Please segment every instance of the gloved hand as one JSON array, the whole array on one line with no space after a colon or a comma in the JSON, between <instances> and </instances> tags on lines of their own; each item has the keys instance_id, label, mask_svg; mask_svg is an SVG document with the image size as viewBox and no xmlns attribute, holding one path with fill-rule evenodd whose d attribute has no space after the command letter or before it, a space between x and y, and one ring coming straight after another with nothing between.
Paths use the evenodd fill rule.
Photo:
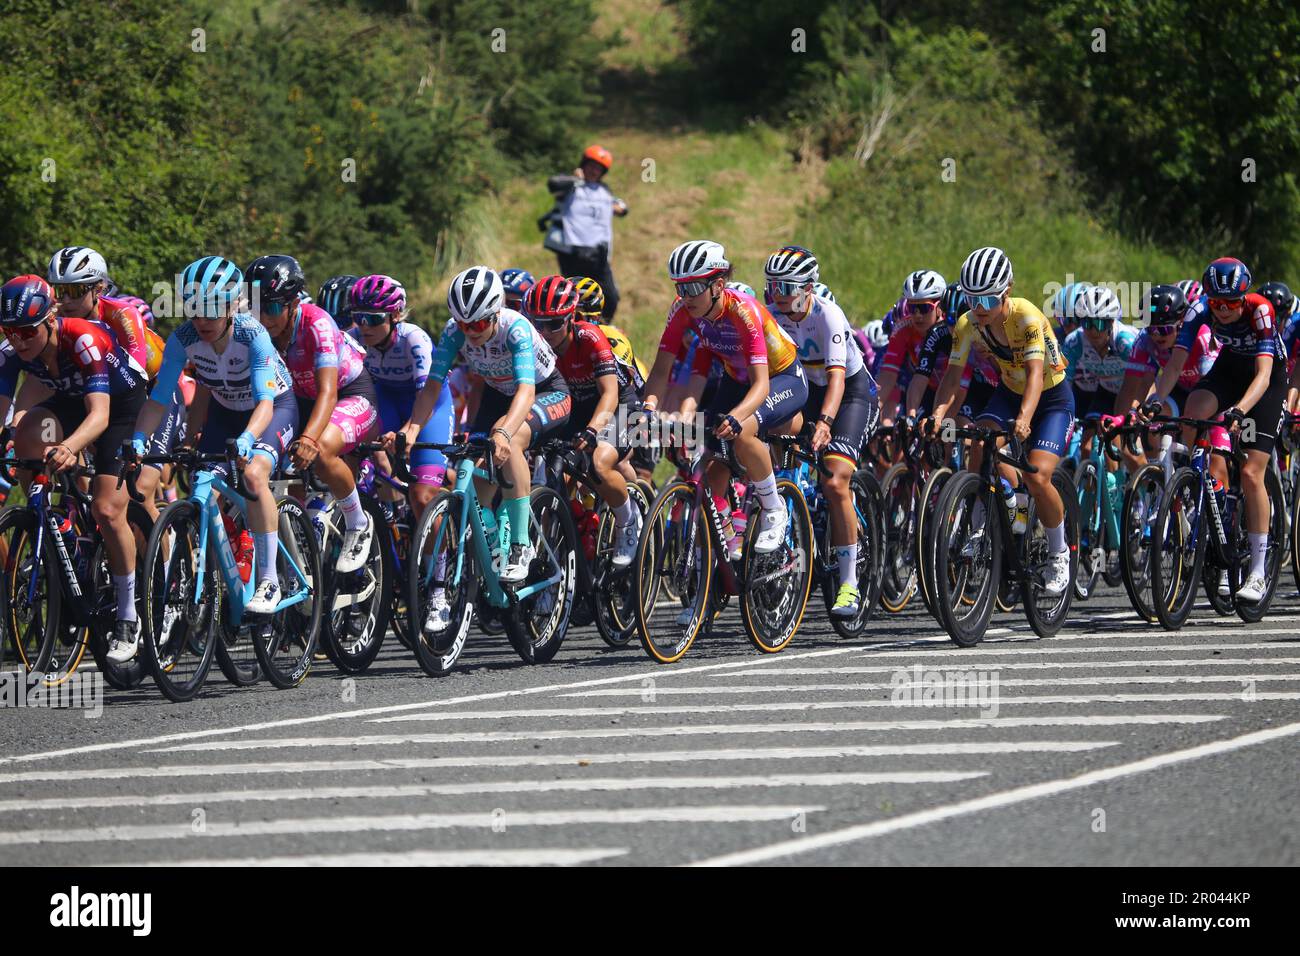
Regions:
<instances>
[{"instance_id":1,"label":"gloved hand","mask_svg":"<svg viewBox=\"0 0 1300 956\"><path fill-rule=\"evenodd\" d=\"M143 432L137 432L133 434L130 442L132 450L135 456L141 457L146 454L148 438Z\"/></svg>"},{"instance_id":2,"label":"gloved hand","mask_svg":"<svg viewBox=\"0 0 1300 956\"><path fill-rule=\"evenodd\" d=\"M240 458L247 459L251 457L253 446L255 442L255 438L250 432L246 431L238 436L236 440L236 451Z\"/></svg>"}]
</instances>

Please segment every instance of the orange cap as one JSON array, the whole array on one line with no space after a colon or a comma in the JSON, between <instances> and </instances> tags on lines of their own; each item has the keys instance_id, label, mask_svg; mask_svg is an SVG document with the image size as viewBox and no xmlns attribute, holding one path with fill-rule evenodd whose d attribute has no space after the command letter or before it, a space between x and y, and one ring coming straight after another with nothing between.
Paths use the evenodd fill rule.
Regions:
<instances>
[{"instance_id":1,"label":"orange cap","mask_svg":"<svg viewBox=\"0 0 1300 956\"><path fill-rule=\"evenodd\" d=\"M603 166L607 172L612 166L612 154L605 148L598 143L589 147L583 152L583 160L591 160Z\"/></svg>"}]
</instances>

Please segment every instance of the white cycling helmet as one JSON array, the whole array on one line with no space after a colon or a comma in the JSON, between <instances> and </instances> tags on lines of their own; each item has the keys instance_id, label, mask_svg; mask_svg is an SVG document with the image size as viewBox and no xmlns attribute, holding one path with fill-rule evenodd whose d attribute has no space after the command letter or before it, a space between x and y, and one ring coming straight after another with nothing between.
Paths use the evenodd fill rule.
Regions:
<instances>
[{"instance_id":1,"label":"white cycling helmet","mask_svg":"<svg viewBox=\"0 0 1300 956\"><path fill-rule=\"evenodd\" d=\"M709 240L693 240L679 245L670 255L668 261L668 271L670 279L675 282L683 282L709 280L727 272L732 268L730 262L726 259L724 247L720 244Z\"/></svg>"},{"instance_id":2,"label":"white cycling helmet","mask_svg":"<svg viewBox=\"0 0 1300 956\"><path fill-rule=\"evenodd\" d=\"M1122 308L1115 291L1103 286L1088 286L1080 291L1074 305L1074 317L1081 321L1089 319L1098 319L1113 322L1122 319Z\"/></svg>"},{"instance_id":3,"label":"white cycling helmet","mask_svg":"<svg viewBox=\"0 0 1300 956\"><path fill-rule=\"evenodd\" d=\"M106 261L98 252L88 247L80 246L71 246L59 250L51 258L47 272L47 280L52 284L91 284L109 279Z\"/></svg>"},{"instance_id":4,"label":"white cycling helmet","mask_svg":"<svg viewBox=\"0 0 1300 956\"><path fill-rule=\"evenodd\" d=\"M767 280L803 283L816 283L819 278L819 267L815 256L808 250L799 246L784 246L769 257L765 265L765 275Z\"/></svg>"},{"instance_id":5,"label":"white cycling helmet","mask_svg":"<svg viewBox=\"0 0 1300 956\"><path fill-rule=\"evenodd\" d=\"M961 266L960 283L963 292L970 295L1000 295L1010 287L1013 276L1011 263L1003 251L995 247L983 247L972 252Z\"/></svg>"},{"instance_id":6,"label":"white cycling helmet","mask_svg":"<svg viewBox=\"0 0 1300 956\"><path fill-rule=\"evenodd\" d=\"M837 301L832 291L823 283L819 282L815 282L813 286L813 291L815 295L837 305Z\"/></svg>"},{"instance_id":7,"label":"white cycling helmet","mask_svg":"<svg viewBox=\"0 0 1300 956\"><path fill-rule=\"evenodd\" d=\"M868 340L874 349L879 349L888 347L889 337L884 328L884 322L880 318L867 323L864 330Z\"/></svg>"},{"instance_id":8,"label":"white cycling helmet","mask_svg":"<svg viewBox=\"0 0 1300 956\"><path fill-rule=\"evenodd\" d=\"M910 274L903 284L903 298L910 300L929 300L941 298L946 288L947 284L943 276L933 270L919 270Z\"/></svg>"},{"instance_id":9,"label":"white cycling helmet","mask_svg":"<svg viewBox=\"0 0 1300 956\"><path fill-rule=\"evenodd\" d=\"M504 286L497 273L485 266L473 266L461 272L451 280L448 292L448 306L453 318L460 322L469 323L496 316L504 304Z\"/></svg>"}]
</instances>

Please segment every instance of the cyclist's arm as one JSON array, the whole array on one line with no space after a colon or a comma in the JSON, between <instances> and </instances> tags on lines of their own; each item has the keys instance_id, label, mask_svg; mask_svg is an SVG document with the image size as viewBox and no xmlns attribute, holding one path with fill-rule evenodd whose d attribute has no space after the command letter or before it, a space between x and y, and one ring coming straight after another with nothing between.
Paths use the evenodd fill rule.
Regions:
<instances>
[{"instance_id":1,"label":"cyclist's arm","mask_svg":"<svg viewBox=\"0 0 1300 956\"><path fill-rule=\"evenodd\" d=\"M1149 395L1150 387L1154 380L1154 373L1148 370L1140 373L1128 372L1125 376L1117 398L1115 414L1120 415L1126 414L1133 408L1135 403L1140 404Z\"/></svg>"},{"instance_id":2,"label":"cyclist's arm","mask_svg":"<svg viewBox=\"0 0 1300 956\"><path fill-rule=\"evenodd\" d=\"M111 395L107 392L89 392L83 397L88 415L70 435L65 436L62 444L75 454L80 452L95 441L108 428L110 413Z\"/></svg>"},{"instance_id":3,"label":"cyclist's arm","mask_svg":"<svg viewBox=\"0 0 1300 956\"><path fill-rule=\"evenodd\" d=\"M696 414L704 391L707 386L708 379L707 375L692 374L688 380L678 411L679 419L683 420Z\"/></svg>"},{"instance_id":4,"label":"cyclist's arm","mask_svg":"<svg viewBox=\"0 0 1300 956\"><path fill-rule=\"evenodd\" d=\"M337 404L338 390L338 366L319 366L315 371L317 394L309 419L301 428L301 436L319 444L321 436L330 422L330 418Z\"/></svg>"},{"instance_id":5,"label":"cyclist's arm","mask_svg":"<svg viewBox=\"0 0 1300 956\"><path fill-rule=\"evenodd\" d=\"M1018 418L1027 423L1031 421L1035 413L1043 389L1044 373L1044 362L1041 358L1025 359L1025 386Z\"/></svg>"},{"instance_id":6,"label":"cyclist's arm","mask_svg":"<svg viewBox=\"0 0 1300 956\"><path fill-rule=\"evenodd\" d=\"M898 378L898 372L892 368L882 370L877 382L880 399L880 409L882 418L887 420L893 418L898 396L897 382Z\"/></svg>"},{"instance_id":7,"label":"cyclist's arm","mask_svg":"<svg viewBox=\"0 0 1300 956\"><path fill-rule=\"evenodd\" d=\"M955 399L968 355L958 355L956 347L954 353L936 390L932 416L935 420L940 422L947 418L949 408Z\"/></svg>"},{"instance_id":8,"label":"cyclist's arm","mask_svg":"<svg viewBox=\"0 0 1300 956\"><path fill-rule=\"evenodd\" d=\"M838 415L845 388L845 368L840 366L831 366L826 369L827 377L827 385L824 399L819 414L831 417L833 419Z\"/></svg>"},{"instance_id":9,"label":"cyclist's arm","mask_svg":"<svg viewBox=\"0 0 1300 956\"><path fill-rule=\"evenodd\" d=\"M134 430L138 434L148 436L154 433L163 419L166 409L162 404L151 397L144 404L138 414Z\"/></svg>"},{"instance_id":10,"label":"cyclist's arm","mask_svg":"<svg viewBox=\"0 0 1300 956\"><path fill-rule=\"evenodd\" d=\"M769 370L767 364L758 364L748 366L750 380L749 389L744 398L729 413L743 426L744 422L753 414L769 395L770 389L770 383Z\"/></svg>"},{"instance_id":11,"label":"cyclist's arm","mask_svg":"<svg viewBox=\"0 0 1300 956\"><path fill-rule=\"evenodd\" d=\"M196 381L194 396L189 406L186 414L187 420L186 443L193 447L197 446L197 438L203 429L208 416L211 394L210 387Z\"/></svg>"},{"instance_id":12,"label":"cyclist's arm","mask_svg":"<svg viewBox=\"0 0 1300 956\"><path fill-rule=\"evenodd\" d=\"M643 403L647 410L658 408L660 399L667 386L669 377L675 360L675 352L660 349L657 354L646 383Z\"/></svg>"},{"instance_id":13,"label":"cyclist's arm","mask_svg":"<svg viewBox=\"0 0 1300 956\"><path fill-rule=\"evenodd\" d=\"M596 380L599 393L596 407L588 426L597 432L604 428L613 417L617 409L619 398L618 378L616 374L611 373L598 376Z\"/></svg>"},{"instance_id":14,"label":"cyclist's arm","mask_svg":"<svg viewBox=\"0 0 1300 956\"><path fill-rule=\"evenodd\" d=\"M1153 397L1163 401L1172 391L1177 384L1184 368L1189 354L1187 347L1177 343L1172 350L1170 356L1156 381Z\"/></svg>"},{"instance_id":15,"label":"cyclist's arm","mask_svg":"<svg viewBox=\"0 0 1300 956\"><path fill-rule=\"evenodd\" d=\"M905 400L905 409L908 416L913 416L930 383L930 376L917 373L913 375L908 387Z\"/></svg>"},{"instance_id":16,"label":"cyclist's arm","mask_svg":"<svg viewBox=\"0 0 1300 956\"><path fill-rule=\"evenodd\" d=\"M457 355L465 341L464 335L452 322L444 331L438 342L424 386L416 396L409 421L399 430L406 434L408 442L414 442L419 432L429 420L435 407L445 380Z\"/></svg>"},{"instance_id":17,"label":"cyclist's arm","mask_svg":"<svg viewBox=\"0 0 1300 956\"><path fill-rule=\"evenodd\" d=\"M23 413L53 396L53 389L29 374L25 379L23 385L19 387L16 399L16 406L19 414Z\"/></svg>"}]
</instances>

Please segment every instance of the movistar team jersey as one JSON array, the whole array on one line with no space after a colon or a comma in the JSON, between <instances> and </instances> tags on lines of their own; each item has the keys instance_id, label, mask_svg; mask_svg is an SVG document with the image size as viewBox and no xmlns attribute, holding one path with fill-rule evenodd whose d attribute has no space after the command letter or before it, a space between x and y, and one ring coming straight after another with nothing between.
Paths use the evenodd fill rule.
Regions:
<instances>
[{"instance_id":1,"label":"movistar team jersey","mask_svg":"<svg viewBox=\"0 0 1300 956\"><path fill-rule=\"evenodd\" d=\"M1081 392L1094 392L1100 389L1113 393L1119 392L1138 337L1137 330L1120 322L1113 322L1108 353L1104 357L1093 347L1083 328L1076 329L1067 335L1062 347L1062 352L1068 364L1067 377Z\"/></svg>"},{"instance_id":2,"label":"movistar team jersey","mask_svg":"<svg viewBox=\"0 0 1300 956\"><path fill-rule=\"evenodd\" d=\"M260 401L274 399L292 388L287 367L275 348L267 331L251 314L237 314L233 320L233 326L222 350L218 351L215 344L202 341L191 320L183 323L169 336L164 349L163 364L149 398L170 406L182 371L187 363L193 365L197 382L209 389L214 399L225 408L237 411L252 411Z\"/></svg>"},{"instance_id":3,"label":"movistar team jersey","mask_svg":"<svg viewBox=\"0 0 1300 956\"><path fill-rule=\"evenodd\" d=\"M439 340L430 371L430 377L440 382L444 381L457 355L461 356L470 370L482 376L486 384L505 395L513 395L520 385L542 383L556 371L556 356L550 347L527 319L521 313L508 309L501 309L493 333L483 345L471 345L454 321L449 321Z\"/></svg>"},{"instance_id":4,"label":"movistar team jersey","mask_svg":"<svg viewBox=\"0 0 1300 956\"><path fill-rule=\"evenodd\" d=\"M1009 344L1004 345L977 325L970 312L962 314L954 327L951 361L965 368L973 348L983 350L999 369L1002 384L1018 394L1023 394L1026 381L1026 362L1037 359L1043 362L1043 389L1047 390L1065 380L1067 364L1048 321L1037 307L1026 299L1013 297L1008 299L1002 330Z\"/></svg>"}]
</instances>

